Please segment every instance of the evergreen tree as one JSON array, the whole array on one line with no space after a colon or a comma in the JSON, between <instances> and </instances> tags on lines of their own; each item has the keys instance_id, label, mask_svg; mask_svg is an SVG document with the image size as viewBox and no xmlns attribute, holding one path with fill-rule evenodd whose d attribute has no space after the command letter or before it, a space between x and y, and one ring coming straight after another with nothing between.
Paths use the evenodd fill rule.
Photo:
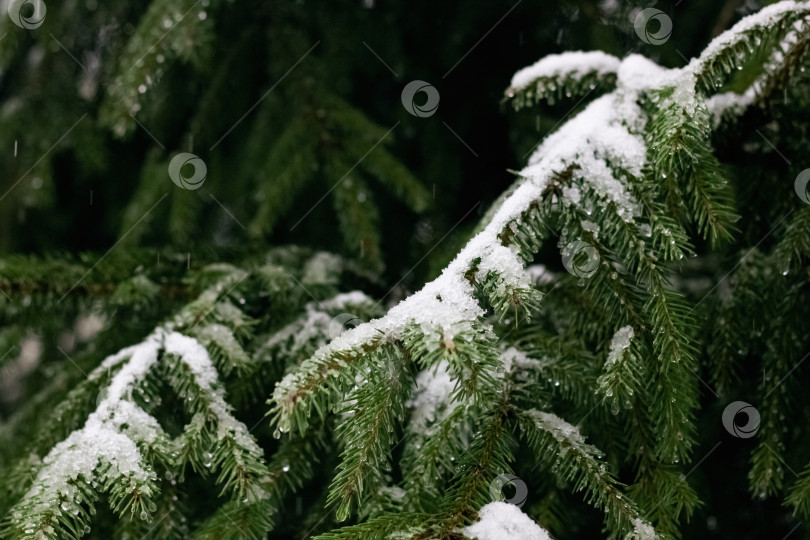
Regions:
<instances>
[{"instance_id":1,"label":"evergreen tree","mask_svg":"<svg viewBox=\"0 0 810 540\"><path fill-rule=\"evenodd\" d=\"M2 31L2 144L41 158L26 166L16 156L1 163L8 182L0 204L27 209L4 214L6 231L42 221L40 236L59 229L61 219L47 215L66 185L123 204L104 214L119 234L107 250L59 253L46 238L7 235L0 269L2 421L0 425L0 535L4 538L480 538L626 538L759 537L810 534L810 432L803 427L810 404L799 390L807 378L810 259L810 169L801 170L807 144L810 2L781 1L740 20L681 67L667 68L639 53L565 52L546 56L515 74L504 96L519 127L531 106L547 117L563 114L476 225L457 234L458 253L433 256L434 274L421 287L396 247L413 235L429 254L445 237L425 230L443 222L441 204L392 143L399 124L435 114L439 91L421 80L402 89L405 120L384 124L362 106L344 68L346 28L391 27L410 19L404 6L382 21L354 4L312 12L287 3L192 1L73 6L11 0ZM652 48L667 40L672 21L663 11L600 7L603 16L633 20L624 30ZM445 121L444 145L476 151ZM394 74L406 66L385 64L386 52L362 45ZM122 181L98 184L114 163ZM464 188L448 180L444 198Z\"/></svg>"}]
</instances>

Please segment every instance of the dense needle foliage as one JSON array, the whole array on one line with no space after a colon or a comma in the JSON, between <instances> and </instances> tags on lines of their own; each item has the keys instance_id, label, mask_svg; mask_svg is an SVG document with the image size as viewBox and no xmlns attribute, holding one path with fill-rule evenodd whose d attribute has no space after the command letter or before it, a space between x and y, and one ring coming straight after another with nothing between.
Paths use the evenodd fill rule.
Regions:
<instances>
[{"instance_id":1,"label":"dense needle foliage","mask_svg":"<svg viewBox=\"0 0 810 540\"><path fill-rule=\"evenodd\" d=\"M677 10L700 16L705 6L652 12L607 2L537 6L487 4L480 9L345 2L320 7L303 3L202 0L49 4L31 2L10 2L0 24L0 246L0 538L489 538L481 531L519 526L518 537L749 538L810 534L810 439L806 360L810 354L810 201L806 152L810 138L810 3L787 1L768 6L741 20L731 4L715 11L713 29L679 19ZM435 75L410 102L403 86ZM644 14L657 13L658 32L644 28ZM656 41L674 18L672 42Z\"/></svg>"}]
</instances>

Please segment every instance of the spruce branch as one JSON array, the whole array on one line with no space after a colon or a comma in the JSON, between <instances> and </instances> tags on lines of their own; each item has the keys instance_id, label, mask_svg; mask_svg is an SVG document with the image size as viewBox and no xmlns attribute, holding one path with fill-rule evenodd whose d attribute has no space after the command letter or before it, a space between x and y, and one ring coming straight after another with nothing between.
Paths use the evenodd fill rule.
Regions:
<instances>
[{"instance_id":1,"label":"spruce branch","mask_svg":"<svg viewBox=\"0 0 810 540\"><path fill-rule=\"evenodd\" d=\"M574 491L583 491L586 502L604 511L608 529L617 535L628 531L642 521L636 504L627 495L623 494L623 486L614 479L600 460L603 455L598 449L585 443L584 439L577 429L552 414L531 409L516 414L522 437L530 446L536 457L546 463L553 459L552 471L559 477L573 484Z\"/></svg>"},{"instance_id":2,"label":"spruce branch","mask_svg":"<svg viewBox=\"0 0 810 540\"><path fill-rule=\"evenodd\" d=\"M713 40L697 59L693 60L689 67L696 73L698 89L708 94L721 87L728 74L733 73L744 59L758 49L767 50L776 47L793 28L794 23L798 21L806 24L810 11L810 6L805 2L786 1L773 4L742 20Z\"/></svg>"},{"instance_id":3,"label":"spruce branch","mask_svg":"<svg viewBox=\"0 0 810 540\"><path fill-rule=\"evenodd\" d=\"M208 52L204 48L210 45L213 30L212 19L189 13L198 6L191 0L184 0L178 3L167 0L159 0L151 3L118 59L115 79L108 89L101 110L101 120L122 138L137 126L131 116L138 114L144 106L141 95L153 88L166 72L168 64L184 62L202 64ZM218 3L211 3L207 9L216 9Z\"/></svg>"},{"instance_id":4,"label":"spruce branch","mask_svg":"<svg viewBox=\"0 0 810 540\"><path fill-rule=\"evenodd\" d=\"M733 223L740 218L733 212L732 200L727 181L723 177L720 165L711 148L709 139L710 131L708 111L694 93L694 89L687 83L679 87L670 88L652 94L650 105L654 107L651 115L648 136L650 143L652 176L661 180L666 187L668 206L673 215L683 214L685 209L679 207L686 194L689 215L705 238L709 237L713 244L730 241L735 230Z\"/></svg>"},{"instance_id":5,"label":"spruce branch","mask_svg":"<svg viewBox=\"0 0 810 540\"><path fill-rule=\"evenodd\" d=\"M772 71L767 73L756 89L757 93L755 104L767 109L776 98L779 92L786 90L792 82L799 78L804 70L803 65L807 60L807 56L810 51L810 38L808 38L808 20L804 19L796 24L795 36L795 42L791 43L788 51L783 54L780 48L778 52L779 58L774 62L777 67Z\"/></svg>"},{"instance_id":6,"label":"spruce branch","mask_svg":"<svg viewBox=\"0 0 810 540\"><path fill-rule=\"evenodd\" d=\"M384 540L396 534L414 537L419 535L425 528L425 521L429 518L429 514L413 513L399 513L395 514L384 514L371 519L363 523L342 528L314 537L318 540Z\"/></svg>"},{"instance_id":7,"label":"spruce branch","mask_svg":"<svg viewBox=\"0 0 810 540\"><path fill-rule=\"evenodd\" d=\"M505 92L506 99L511 100L515 111L544 101L552 105L559 99L588 95L599 86L603 90L611 90L615 85L617 72L620 63L618 58L598 51L572 52L546 56L535 64L521 70L514 75L511 85Z\"/></svg>"},{"instance_id":8,"label":"spruce branch","mask_svg":"<svg viewBox=\"0 0 810 540\"><path fill-rule=\"evenodd\" d=\"M256 193L240 210L255 210L247 235L256 243L285 233L279 226L312 185L325 178L346 249L363 255L360 262L294 248L197 258L221 262L187 273L185 256L153 264L154 252L86 259L10 257L0 262L0 316L13 327L0 333L0 344L17 344L32 329L46 346L23 390L36 393L0 429L19 443L2 451L1 536L15 538L79 538L97 520L94 535L141 536L152 529L158 537L255 538L325 530L337 525L331 510L353 522L321 538L461 538L508 517L533 522L515 507L492 501L492 481L533 455L552 470L535 472L540 492L526 513L551 528L576 535L581 509L561 496L571 491L602 512L610 538L679 538L699 503L700 475L683 475L695 449L706 443L697 377L706 371L720 393L754 401L763 418L747 477L754 497L780 496L801 517L810 509L810 468L790 486L782 469L805 462L802 431L789 435L782 415L801 408L806 338L810 213L793 195L780 157L799 163L807 98L798 84L807 59L808 2L782 2L740 22L683 69L664 69L635 54L621 60L597 52L554 55L520 72L507 92L515 107L576 96L587 106L543 140L507 191L497 199L463 249L436 279L394 306L375 304L384 252L378 186L409 212L423 212L431 201L421 185L396 158L388 132L358 107L317 85L312 75L336 58L320 50L273 95L255 107L257 119L244 123L252 143L210 156L211 172L228 172L233 191ZM219 55L209 39L231 24L218 1L201 17L196 7L157 0L127 39L112 38L109 51L123 50L101 103L102 121L121 136L131 132L133 114L162 118L175 82L165 66L207 69L214 55L232 67L237 54ZM194 241L205 206L193 193L174 190L154 213L145 214L165 193L166 153L146 151L132 202L122 213L121 234L133 245L152 240L158 223L179 241ZM107 331L73 353L87 377L67 373L51 354L66 324L88 308L110 317ZM250 15L292 38L266 51L294 61L310 44L304 27L288 5L275 14L258 7ZM221 98L239 95L245 75L230 80L216 69L202 106L192 111L191 125L200 127ZM94 129L80 130L69 148L91 162L103 139ZM249 430L237 417L256 420L256 399L270 392L271 425ZM0 57L24 65L23 42L11 34L0 46ZM264 44L256 25L244 31L235 50L245 54ZM592 275L568 259L570 244L585 245ZM48 187L62 177L49 159L33 169ZM153 48L148 41L165 15L174 32ZM292 94L305 103L293 118L283 109ZM562 420L586 410L582 431ZM25 117L12 107L2 121L4 128ZM123 339L133 344L102 360L101 349L118 350ZM34 107L55 90L37 89ZM560 262L567 273L532 264ZM42 131L21 138L29 150ZM20 129L0 129L7 144ZM30 66L33 75L62 73ZM339 35L329 20L326 41ZM122 63L141 57L126 74ZM30 41L45 47L41 32ZM18 360L0 360L3 371ZM722 246L731 254L706 253Z\"/></svg>"},{"instance_id":9,"label":"spruce branch","mask_svg":"<svg viewBox=\"0 0 810 540\"><path fill-rule=\"evenodd\" d=\"M372 362L366 369L366 379L349 397L343 412L344 418L337 433L344 446L338 471L331 485L327 504L337 506L337 519L343 521L366 498L384 484L384 475L390 468L389 449L395 444L397 423L403 418L405 396L409 393L411 385L410 371L403 357L399 353L388 348L384 348L375 354Z\"/></svg>"},{"instance_id":10,"label":"spruce branch","mask_svg":"<svg viewBox=\"0 0 810 540\"><path fill-rule=\"evenodd\" d=\"M499 395L490 395L489 400L490 406L480 411L478 430L471 441L468 450L459 458L455 474L440 506L443 516L433 534L439 538L452 538L451 534L459 527L470 522L478 508L489 502L489 485L498 475L513 472L509 464L513 460L512 449L515 443L508 421L513 409L509 402L510 391L506 386Z\"/></svg>"},{"instance_id":11,"label":"spruce branch","mask_svg":"<svg viewBox=\"0 0 810 540\"><path fill-rule=\"evenodd\" d=\"M442 491L446 481L454 474L456 457L462 455L472 434L471 419L464 406L452 406L442 419L437 419L429 425L424 433L420 432L419 422L414 418L410 422L401 466L406 473L404 477L404 485L408 507L413 511L427 512L436 507L442 496ZM436 396L432 398L438 401L447 396Z\"/></svg>"},{"instance_id":12,"label":"spruce branch","mask_svg":"<svg viewBox=\"0 0 810 540\"><path fill-rule=\"evenodd\" d=\"M806 465L797 479L790 488L785 502L792 507L794 514L803 517L810 515L810 469Z\"/></svg>"}]
</instances>

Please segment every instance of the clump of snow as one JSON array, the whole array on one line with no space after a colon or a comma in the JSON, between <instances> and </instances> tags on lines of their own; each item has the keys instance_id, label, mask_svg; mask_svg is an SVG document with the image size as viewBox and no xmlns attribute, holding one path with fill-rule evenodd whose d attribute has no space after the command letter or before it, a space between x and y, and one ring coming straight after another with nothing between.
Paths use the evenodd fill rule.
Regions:
<instances>
[{"instance_id":1,"label":"clump of snow","mask_svg":"<svg viewBox=\"0 0 810 540\"><path fill-rule=\"evenodd\" d=\"M755 100L757 84L754 84L746 90L743 94L739 94L732 92L725 92L712 95L706 102L706 105L711 118L713 128L718 127L726 113L738 116L744 112Z\"/></svg>"},{"instance_id":2,"label":"clump of snow","mask_svg":"<svg viewBox=\"0 0 810 540\"><path fill-rule=\"evenodd\" d=\"M547 177L554 171L564 170L573 165L578 166L573 171L575 177L583 186L593 189L597 196L608 202L616 203L617 212L623 219L630 221L641 212L638 205L623 182L617 178L612 168L608 166L608 160L613 167L619 167L638 177L646 161L646 147L642 135L630 131L623 116L616 111L632 109L633 116L644 118L644 114L640 107L631 100L614 92L596 99L581 112L554 133L547 137L529 159L530 165L521 171L521 175L533 179L538 182ZM564 190L563 200L570 205L578 205L583 198L580 188Z\"/></svg>"},{"instance_id":3,"label":"clump of snow","mask_svg":"<svg viewBox=\"0 0 810 540\"><path fill-rule=\"evenodd\" d=\"M99 409L106 407L114 408L122 399L131 398L130 392L146 375L151 367L157 362L158 354L160 333L155 333L147 338L143 343L124 349L118 353L104 360L102 366L109 364L117 364L122 353L130 358L111 381L106 391L106 397L99 405Z\"/></svg>"},{"instance_id":4,"label":"clump of snow","mask_svg":"<svg viewBox=\"0 0 810 540\"><path fill-rule=\"evenodd\" d=\"M530 165L544 163L549 170L562 170L568 165L575 164L589 166L592 162L609 158L617 161L616 165L630 169L633 174L639 175L646 159L646 148L642 137L637 134L631 134L624 124L624 119L616 113L618 105L627 105L627 100L623 100L614 92L596 99L558 130L547 137L529 159ZM642 110L636 105L631 107L636 114L644 116ZM526 176L527 169L520 174Z\"/></svg>"},{"instance_id":5,"label":"clump of snow","mask_svg":"<svg viewBox=\"0 0 810 540\"><path fill-rule=\"evenodd\" d=\"M316 303L321 309L329 311L346 309L350 306L355 305L373 304L373 300L363 292L358 290L357 290L346 293L341 293L329 299ZM309 308L312 303L307 305Z\"/></svg>"},{"instance_id":6,"label":"clump of snow","mask_svg":"<svg viewBox=\"0 0 810 540\"><path fill-rule=\"evenodd\" d=\"M343 310L351 310L357 306L373 306L375 301L360 291L353 291L348 293L342 293L324 301L307 303L305 307L305 313L270 336L264 344L262 348L274 348L282 344L288 343L290 350L299 350L307 344L326 339L330 336L331 329L334 319L330 313Z\"/></svg>"},{"instance_id":7,"label":"clump of snow","mask_svg":"<svg viewBox=\"0 0 810 540\"><path fill-rule=\"evenodd\" d=\"M580 191L577 186L572 186L570 187L564 187L562 191L562 198L564 203L569 206L575 206L579 205L582 196Z\"/></svg>"},{"instance_id":8,"label":"clump of snow","mask_svg":"<svg viewBox=\"0 0 810 540\"><path fill-rule=\"evenodd\" d=\"M516 288L530 288L531 280L525 269L522 261L521 261L517 247L511 245L509 246L497 245L492 247L488 257L482 259L475 277L479 282L484 280L487 275L491 272L499 276L501 279L498 286L497 294L506 294L507 287Z\"/></svg>"},{"instance_id":9,"label":"clump of snow","mask_svg":"<svg viewBox=\"0 0 810 540\"><path fill-rule=\"evenodd\" d=\"M588 220L583 220L579 223L584 231L591 232L594 236L594 238L598 238L600 229L599 225L595 223Z\"/></svg>"},{"instance_id":10,"label":"clump of snow","mask_svg":"<svg viewBox=\"0 0 810 540\"><path fill-rule=\"evenodd\" d=\"M529 371L540 367L540 363L538 360L530 358L523 352L513 347L509 347L501 353L500 358L505 373L510 373L514 371Z\"/></svg>"},{"instance_id":11,"label":"clump of snow","mask_svg":"<svg viewBox=\"0 0 810 540\"><path fill-rule=\"evenodd\" d=\"M520 90L540 78L566 78L581 79L584 75L595 74L599 76L616 72L620 63L618 58L600 51L573 51L559 54L548 55L532 65L520 70L513 76L510 87L512 91Z\"/></svg>"},{"instance_id":12,"label":"clump of snow","mask_svg":"<svg viewBox=\"0 0 810 540\"><path fill-rule=\"evenodd\" d=\"M97 414L90 417L83 428L72 432L66 439L55 446L43 460L43 466L32 486L21 501L19 509L31 520L28 526L33 534L37 531L38 521L52 512L63 510L78 514L78 505L83 498L75 484L98 476L100 480L124 482L132 489L137 489L142 496L148 497L155 493L155 473L147 470L140 453L133 440L112 428ZM110 467L99 467L102 463Z\"/></svg>"},{"instance_id":13,"label":"clump of snow","mask_svg":"<svg viewBox=\"0 0 810 540\"><path fill-rule=\"evenodd\" d=\"M611 341L607 360L605 366L610 366L616 363L622 358L624 351L630 347L631 341L634 336L634 329L629 325L619 329L614 335Z\"/></svg>"},{"instance_id":14,"label":"clump of snow","mask_svg":"<svg viewBox=\"0 0 810 540\"><path fill-rule=\"evenodd\" d=\"M548 285L554 281L554 275L548 270L546 266L541 264L529 265L525 270L531 281L538 286Z\"/></svg>"},{"instance_id":15,"label":"clump of snow","mask_svg":"<svg viewBox=\"0 0 810 540\"><path fill-rule=\"evenodd\" d=\"M508 503L496 501L487 504L478 511L479 521L460 530L464 535L476 540L552 540L548 533L543 529L516 506Z\"/></svg>"},{"instance_id":16,"label":"clump of snow","mask_svg":"<svg viewBox=\"0 0 810 540\"><path fill-rule=\"evenodd\" d=\"M332 319L328 314L318 310L315 305L307 304L305 313L297 319L286 325L268 338L262 348L274 348L291 340L290 349L296 349L317 339L318 336L323 336L328 335L328 329Z\"/></svg>"},{"instance_id":17,"label":"clump of snow","mask_svg":"<svg viewBox=\"0 0 810 540\"><path fill-rule=\"evenodd\" d=\"M657 540L658 538L652 525L640 518L636 518L632 520L633 526L633 533L630 535L633 540Z\"/></svg>"},{"instance_id":18,"label":"clump of snow","mask_svg":"<svg viewBox=\"0 0 810 540\"><path fill-rule=\"evenodd\" d=\"M691 116L695 114L700 107L705 107L703 100L699 100L696 95L695 84L696 86L696 77L694 72L689 69L685 69L675 81L675 83L672 87L674 92L658 106L665 107L674 104L682 108L687 115ZM682 117L688 121L688 117L682 114Z\"/></svg>"},{"instance_id":19,"label":"clump of snow","mask_svg":"<svg viewBox=\"0 0 810 540\"><path fill-rule=\"evenodd\" d=\"M669 82L677 72L677 70L669 70L660 66L651 60L642 55L636 54L631 54L622 60L621 64L617 72L619 82L626 91L638 92L652 88L667 86Z\"/></svg>"},{"instance_id":20,"label":"clump of snow","mask_svg":"<svg viewBox=\"0 0 810 540\"><path fill-rule=\"evenodd\" d=\"M341 258L334 254L326 252L318 252L304 264L302 279L305 283L333 283L340 274L343 268L343 262Z\"/></svg>"}]
</instances>

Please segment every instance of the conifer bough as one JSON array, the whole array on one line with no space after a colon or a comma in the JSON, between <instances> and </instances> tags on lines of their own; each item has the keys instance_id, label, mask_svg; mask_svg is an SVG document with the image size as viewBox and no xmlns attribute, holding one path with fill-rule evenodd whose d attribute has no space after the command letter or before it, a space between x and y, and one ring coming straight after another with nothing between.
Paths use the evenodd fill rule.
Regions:
<instances>
[{"instance_id":1,"label":"conifer bough","mask_svg":"<svg viewBox=\"0 0 810 540\"><path fill-rule=\"evenodd\" d=\"M704 366L699 314L671 281L671 273L696 253L695 243L705 240L718 249L741 234L732 187L712 145L712 136L755 108L766 109L805 65L810 3L781 2L742 20L681 69L666 69L635 53L621 60L601 52L555 54L517 73L505 95L519 109L548 99L587 98L597 86L607 90L539 144L516 181L487 214L479 230L441 275L385 313L363 292L341 293L329 279L319 282L333 296L296 304L297 315L258 339L241 295L251 296L251 287L289 292L300 284L289 265L218 268L214 284L140 343L110 356L81 383L89 390L105 388L94 409L64 441L21 461L5 475L12 504L1 530L11 538L77 538L90 533L97 500L104 495L123 523L140 520L148 534L166 520L165 536L262 538L274 529L274 519L292 491L308 498L312 517L353 521L319 538L502 538L507 530L524 538L549 539L548 533L515 505L504 503L503 480L520 473L554 491L571 491L602 513L608 537L643 540L680 536L680 527L700 503L687 475L695 461L700 373L708 369L714 382L726 381L723 364ZM222 378L235 383L284 371L268 404L276 441L271 451L264 450L227 401ZM774 434L777 450L754 450L751 488L765 496L783 491L779 454L785 449L774 420L788 396L763 388L763 431ZM801 268L809 256L807 206L798 209L762 267ZM531 265L543 245L556 237L561 252L574 242L587 243L590 271L574 278ZM208 520L187 525L177 494L186 480L211 474L221 493ZM176 436L165 432L153 410L163 384L178 396L189 421ZM601 450L574 425L582 410L603 420L609 450ZM804 472L789 489L786 501L802 516L810 509L810 473ZM756 76L736 92L721 92L754 51L764 59ZM333 318L361 310L370 321L334 336ZM336 271L336 258L323 254L310 259L310 280ZM790 375L773 342L764 360L771 379ZM319 460L337 465L326 493L312 497L321 470ZM544 292L563 297L575 308L544 315ZM72 407L84 390L78 389L58 410ZM795 294L779 309L796 311ZM263 297L253 300L268 310L274 307Z\"/></svg>"}]
</instances>

